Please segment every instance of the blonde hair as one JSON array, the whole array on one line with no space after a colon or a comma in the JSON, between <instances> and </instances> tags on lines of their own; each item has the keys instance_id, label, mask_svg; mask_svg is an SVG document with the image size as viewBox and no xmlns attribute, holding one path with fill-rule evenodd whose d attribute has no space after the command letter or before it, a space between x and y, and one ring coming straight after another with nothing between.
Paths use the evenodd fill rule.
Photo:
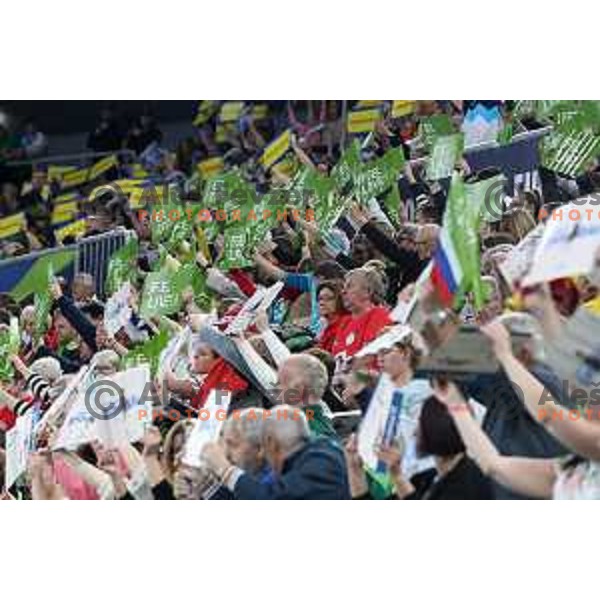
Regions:
<instances>
[{"instance_id":1,"label":"blonde hair","mask_svg":"<svg viewBox=\"0 0 600 600\"><path fill-rule=\"evenodd\" d=\"M500 223L500 231L510 233L516 241L520 241L532 230L536 227L536 223L533 217L529 211L522 207L515 207L504 214L504 215Z\"/></svg>"}]
</instances>

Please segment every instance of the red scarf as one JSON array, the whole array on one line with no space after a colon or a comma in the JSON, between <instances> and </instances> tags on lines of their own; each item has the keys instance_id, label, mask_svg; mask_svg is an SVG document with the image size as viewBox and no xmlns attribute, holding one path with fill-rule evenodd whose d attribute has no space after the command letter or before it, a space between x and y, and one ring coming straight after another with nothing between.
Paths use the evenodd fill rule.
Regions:
<instances>
[{"instance_id":1,"label":"red scarf","mask_svg":"<svg viewBox=\"0 0 600 600\"><path fill-rule=\"evenodd\" d=\"M234 368L223 359L219 358L210 369L199 391L191 400L192 405L195 409L202 408L206 402L211 391L218 389L232 392L245 390L249 387L247 381L240 376Z\"/></svg>"}]
</instances>

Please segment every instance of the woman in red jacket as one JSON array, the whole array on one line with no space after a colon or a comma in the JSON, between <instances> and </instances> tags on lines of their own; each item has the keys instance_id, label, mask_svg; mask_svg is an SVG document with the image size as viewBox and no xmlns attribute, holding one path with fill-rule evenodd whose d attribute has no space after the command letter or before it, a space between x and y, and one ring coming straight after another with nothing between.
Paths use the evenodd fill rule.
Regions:
<instances>
[{"instance_id":1,"label":"woman in red jacket","mask_svg":"<svg viewBox=\"0 0 600 600\"><path fill-rule=\"evenodd\" d=\"M341 282L336 281L324 281L318 286L317 294L319 310L321 319L325 321L326 325L319 336L317 345L324 350L331 353L335 340L339 335L341 330L346 326L350 316L343 303Z\"/></svg>"}]
</instances>

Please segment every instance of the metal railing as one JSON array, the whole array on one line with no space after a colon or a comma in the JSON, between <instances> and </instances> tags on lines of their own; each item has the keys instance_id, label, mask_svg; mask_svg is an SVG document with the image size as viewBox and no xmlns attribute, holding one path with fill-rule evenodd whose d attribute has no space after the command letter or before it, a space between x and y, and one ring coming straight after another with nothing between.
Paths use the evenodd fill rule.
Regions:
<instances>
[{"instance_id":1,"label":"metal railing","mask_svg":"<svg viewBox=\"0 0 600 600\"><path fill-rule=\"evenodd\" d=\"M74 260L69 270L72 275L84 272L91 274L94 278L97 294L103 297L108 264L113 253L124 245L135 233L122 227L116 230L81 239L78 243L44 249L16 257L0 260L0 289L2 289L3 275L4 270L13 268L21 263L30 263L32 267L38 259L67 251L75 252ZM7 292L11 290L1 290Z\"/></svg>"},{"instance_id":2,"label":"metal railing","mask_svg":"<svg viewBox=\"0 0 600 600\"><path fill-rule=\"evenodd\" d=\"M104 283L106 279L108 264L113 253L123 246L129 238L135 234L130 230L119 228L119 229L92 237L80 240L77 245L77 254L75 264L74 274L82 272L91 274L94 278L96 289L96 293L100 296L104 296Z\"/></svg>"},{"instance_id":3,"label":"metal railing","mask_svg":"<svg viewBox=\"0 0 600 600\"><path fill-rule=\"evenodd\" d=\"M30 165L34 167L41 164L53 164L72 163L83 164L112 155L123 156L128 156L135 159L137 155L133 150L125 149L102 152L86 152L71 154L43 156L20 160L5 162L6 166L11 167L25 166Z\"/></svg>"}]
</instances>

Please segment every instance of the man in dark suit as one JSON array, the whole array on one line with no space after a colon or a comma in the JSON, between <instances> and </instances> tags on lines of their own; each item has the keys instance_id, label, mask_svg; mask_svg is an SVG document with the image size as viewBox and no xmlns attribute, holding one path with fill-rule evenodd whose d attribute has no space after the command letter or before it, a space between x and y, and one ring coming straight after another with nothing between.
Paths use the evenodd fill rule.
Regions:
<instances>
[{"instance_id":1,"label":"man in dark suit","mask_svg":"<svg viewBox=\"0 0 600 600\"><path fill-rule=\"evenodd\" d=\"M343 451L337 443L326 438L311 436L306 418L301 409L286 405L275 406L271 411L266 411L263 436L263 447L266 458L275 475L274 482L264 482L230 463L221 443L210 443L205 445L202 452L203 458L220 479L223 485L231 491L236 499L350 499L348 479Z\"/></svg>"}]
</instances>

